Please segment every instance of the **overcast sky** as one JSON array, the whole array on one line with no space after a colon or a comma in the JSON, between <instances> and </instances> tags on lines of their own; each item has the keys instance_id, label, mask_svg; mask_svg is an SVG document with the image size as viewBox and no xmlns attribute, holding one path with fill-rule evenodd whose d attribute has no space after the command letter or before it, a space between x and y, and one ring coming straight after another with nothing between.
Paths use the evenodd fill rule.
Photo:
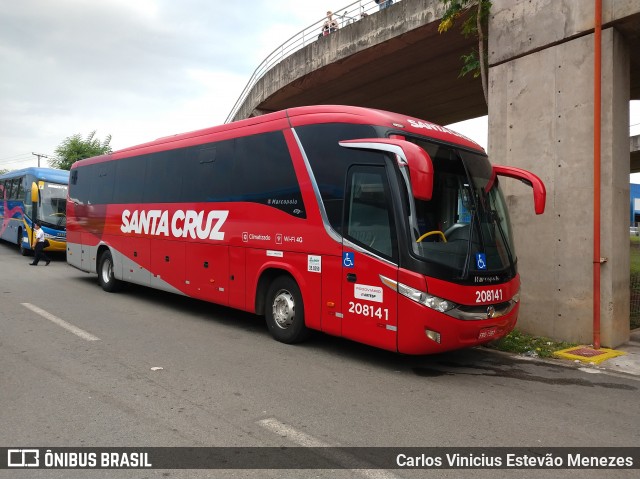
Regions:
<instances>
[{"instance_id":1,"label":"overcast sky","mask_svg":"<svg viewBox=\"0 0 640 479\"><path fill-rule=\"evenodd\" d=\"M297 0L244 0L240 1L188 0L21 0L3 2L0 22L0 169L33 165L36 159L31 152L53 155L55 148L67 137L79 132L83 137L95 129L100 140L112 134L112 148L118 149L167 135L215 125L223 122L253 71L264 58L288 38L323 17L328 6Z\"/></svg>"},{"instance_id":2,"label":"overcast sky","mask_svg":"<svg viewBox=\"0 0 640 479\"><path fill-rule=\"evenodd\" d=\"M94 130L100 140L112 134L111 146L116 150L164 136L223 123L250 76L262 60L288 38L321 19L328 9L338 10L352 2L344 0L336 4L295 0L252 0L232 1L210 0L17 0L3 2L0 23L0 169L14 169L37 164L33 152L52 156L56 147L67 137L79 133L84 137ZM459 131L486 147L486 122L486 118L456 126ZM640 102L633 102L632 130L632 134L640 134Z\"/></svg>"}]
</instances>

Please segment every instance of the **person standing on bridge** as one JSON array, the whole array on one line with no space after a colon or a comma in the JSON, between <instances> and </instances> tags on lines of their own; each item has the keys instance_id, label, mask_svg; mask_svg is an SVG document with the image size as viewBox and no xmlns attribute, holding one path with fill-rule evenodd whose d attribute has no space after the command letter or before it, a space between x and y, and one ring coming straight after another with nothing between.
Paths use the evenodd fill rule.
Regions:
<instances>
[{"instance_id":1,"label":"person standing on bridge","mask_svg":"<svg viewBox=\"0 0 640 479\"><path fill-rule=\"evenodd\" d=\"M322 35L325 36L338 30L338 23L334 18L333 20L333 15L332 11L328 11L326 15L327 15L327 19L324 24L322 28Z\"/></svg>"},{"instance_id":2,"label":"person standing on bridge","mask_svg":"<svg viewBox=\"0 0 640 479\"><path fill-rule=\"evenodd\" d=\"M379 10L385 9L386 8L393 4L393 0L375 0L375 3L379 5Z\"/></svg>"}]
</instances>

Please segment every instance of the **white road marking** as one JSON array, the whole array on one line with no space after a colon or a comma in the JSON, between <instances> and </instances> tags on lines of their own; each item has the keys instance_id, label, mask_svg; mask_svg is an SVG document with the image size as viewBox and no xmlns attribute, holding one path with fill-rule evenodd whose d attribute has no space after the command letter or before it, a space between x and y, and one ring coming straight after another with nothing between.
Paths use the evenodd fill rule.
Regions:
<instances>
[{"instance_id":1,"label":"white road marking","mask_svg":"<svg viewBox=\"0 0 640 479\"><path fill-rule=\"evenodd\" d=\"M258 424L264 428L299 445L304 447L327 448L335 447L330 444L324 442L281 422L274 418L269 418L258 421ZM375 469L368 469L366 464L349 454L336 450L328 450L326 456L338 463L351 465L357 464L356 468L349 469L358 475L370 479L395 479L399 477L385 470Z\"/></svg>"},{"instance_id":2,"label":"white road marking","mask_svg":"<svg viewBox=\"0 0 640 479\"><path fill-rule=\"evenodd\" d=\"M266 429L288 439L297 444L304 447L331 447L330 445L319 440L303 432L296 430L292 427L280 422L274 418L269 418L258 421L258 424Z\"/></svg>"},{"instance_id":3,"label":"white road marking","mask_svg":"<svg viewBox=\"0 0 640 479\"><path fill-rule=\"evenodd\" d=\"M34 312L44 318L63 328L85 340L90 341L99 341L99 338L81 329L74 325L69 323L58 317L30 303L20 303L26 308Z\"/></svg>"}]
</instances>

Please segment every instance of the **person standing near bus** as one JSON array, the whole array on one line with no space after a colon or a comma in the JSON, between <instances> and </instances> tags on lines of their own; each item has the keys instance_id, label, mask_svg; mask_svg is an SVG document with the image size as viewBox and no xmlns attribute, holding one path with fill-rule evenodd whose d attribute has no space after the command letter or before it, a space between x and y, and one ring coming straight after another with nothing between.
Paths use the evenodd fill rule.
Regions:
<instances>
[{"instance_id":1,"label":"person standing near bus","mask_svg":"<svg viewBox=\"0 0 640 479\"><path fill-rule=\"evenodd\" d=\"M47 266L49 265L50 261L49 257L44 253L45 243L44 231L42 230L40 222L36 222L34 226L35 232L35 243L34 247L35 255L33 262L29 263L30 265L37 266L40 259L45 261Z\"/></svg>"}]
</instances>

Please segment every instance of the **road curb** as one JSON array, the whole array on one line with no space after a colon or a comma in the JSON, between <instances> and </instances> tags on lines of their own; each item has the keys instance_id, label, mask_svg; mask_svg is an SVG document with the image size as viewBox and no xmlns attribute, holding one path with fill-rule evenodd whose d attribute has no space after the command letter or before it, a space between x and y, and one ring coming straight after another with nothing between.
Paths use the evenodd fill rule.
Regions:
<instances>
[{"instance_id":1,"label":"road curb","mask_svg":"<svg viewBox=\"0 0 640 479\"><path fill-rule=\"evenodd\" d=\"M474 348L489 352L492 354L500 355L525 362L533 362L563 367L570 369L576 369L591 373L603 373L614 376L640 381L640 373L633 372L630 368L622 368L619 366L612 367L612 366L605 367L591 362L587 363L577 360L573 360L557 358L542 358L538 356L526 356L522 354L498 350L484 346L479 346Z\"/></svg>"}]
</instances>

